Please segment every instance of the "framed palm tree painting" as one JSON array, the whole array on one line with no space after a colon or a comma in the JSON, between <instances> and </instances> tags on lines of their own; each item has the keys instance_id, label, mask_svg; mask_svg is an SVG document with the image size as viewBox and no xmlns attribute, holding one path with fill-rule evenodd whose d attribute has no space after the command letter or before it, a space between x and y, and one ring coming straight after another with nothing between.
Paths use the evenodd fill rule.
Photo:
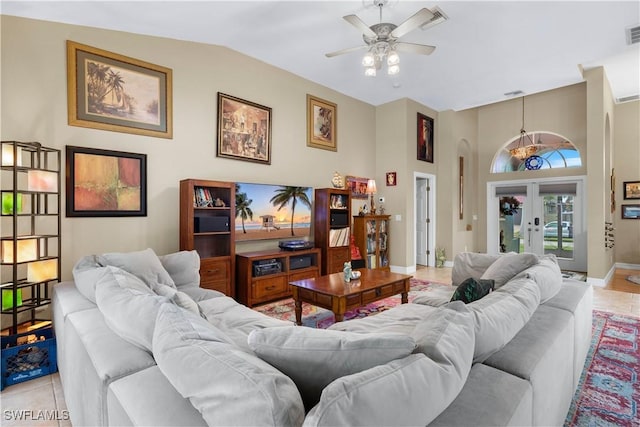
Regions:
<instances>
[{"instance_id":1,"label":"framed palm tree painting","mask_svg":"<svg viewBox=\"0 0 640 427\"><path fill-rule=\"evenodd\" d=\"M172 138L172 70L164 67L67 40L68 110L68 125L166 138Z\"/></svg>"}]
</instances>

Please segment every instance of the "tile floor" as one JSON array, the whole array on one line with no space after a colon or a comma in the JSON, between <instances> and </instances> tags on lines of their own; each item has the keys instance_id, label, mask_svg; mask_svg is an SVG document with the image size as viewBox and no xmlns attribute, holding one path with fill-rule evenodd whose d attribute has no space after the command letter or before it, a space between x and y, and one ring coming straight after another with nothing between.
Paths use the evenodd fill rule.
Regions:
<instances>
[{"instance_id":1,"label":"tile floor","mask_svg":"<svg viewBox=\"0 0 640 427\"><path fill-rule=\"evenodd\" d=\"M62 427L71 426L69 419L58 373L8 387L0 393L0 404L2 411L0 423L3 427L24 426L47 427ZM605 288L594 287L594 309L613 312L626 315L640 316L640 286L626 280L627 275L638 274L638 270L617 270L611 283ZM420 267L414 275L417 279L430 280L441 283L451 283L451 268L443 268Z\"/></svg>"}]
</instances>

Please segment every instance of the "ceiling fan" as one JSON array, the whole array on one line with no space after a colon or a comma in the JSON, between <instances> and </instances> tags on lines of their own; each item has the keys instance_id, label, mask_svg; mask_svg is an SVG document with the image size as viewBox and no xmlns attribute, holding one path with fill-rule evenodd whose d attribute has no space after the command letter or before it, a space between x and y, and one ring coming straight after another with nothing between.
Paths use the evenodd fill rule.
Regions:
<instances>
[{"instance_id":1,"label":"ceiling fan","mask_svg":"<svg viewBox=\"0 0 640 427\"><path fill-rule=\"evenodd\" d=\"M374 5L380 9L380 23L368 26L357 16L353 14L344 16L345 20L362 32L365 45L344 49L325 54L329 58L363 49L368 49L361 63L366 67L365 74L369 76L376 76L376 70L381 68L382 64L386 58L388 69L388 73L393 75L399 73L399 58L396 52L400 51L417 54L428 55L435 50L434 46L399 41L398 39L415 29L424 25L434 18L435 14L427 8L423 8L399 25L382 22L382 9L388 0L373 0Z\"/></svg>"}]
</instances>

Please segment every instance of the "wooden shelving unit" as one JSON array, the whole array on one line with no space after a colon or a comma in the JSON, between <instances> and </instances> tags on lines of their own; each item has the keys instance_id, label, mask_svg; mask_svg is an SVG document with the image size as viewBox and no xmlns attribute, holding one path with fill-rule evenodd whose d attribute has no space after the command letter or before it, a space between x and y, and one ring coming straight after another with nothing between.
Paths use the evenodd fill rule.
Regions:
<instances>
[{"instance_id":1,"label":"wooden shelving unit","mask_svg":"<svg viewBox=\"0 0 640 427\"><path fill-rule=\"evenodd\" d=\"M191 179L180 180L180 250L196 250L201 258L200 272L201 280L201 287L220 291L231 297L235 297L234 273L235 269L235 183L218 181Z\"/></svg>"},{"instance_id":2,"label":"wooden shelving unit","mask_svg":"<svg viewBox=\"0 0 640 427\"><path fill-rule=\"evenodd\" d=\"M289 282L306 279L320 277L321 251L317 248L293 251L271 250L251 252L236 254L238 300L249 307L258 304L291 296Z\"/></svg>"},{"instance_id":3,"label":"wooden shelving unit","mask_svg":"<svg viewBox=\"0 0 640 427\"><path fill-rule=\"evenodd\" d=\"M367 269L377 269L390 270L389 255L389 215L365 215L363 216L353 216L353 226L354 240L366 262Z\"/></svg>"},{"instance_id":4,"label":"wooden shelving unit","mask_svg":"<svg viewBox=\"0 0 640 427\"><path fill-rule=\"evenodd\" d=\"M350 233L351 203L350 190L346 189L323 188L315 190L314 213L314 245L321 249L322 258L321 275L326 275L342 271L344 263L351 260L350 247Z\"/></svg>"}]
</instances>

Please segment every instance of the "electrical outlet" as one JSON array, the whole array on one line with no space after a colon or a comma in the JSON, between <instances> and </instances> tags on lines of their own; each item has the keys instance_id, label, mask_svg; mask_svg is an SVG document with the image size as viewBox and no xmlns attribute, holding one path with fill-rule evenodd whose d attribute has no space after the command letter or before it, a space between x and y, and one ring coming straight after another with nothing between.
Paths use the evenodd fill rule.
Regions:
<instances>
[{"instance_id":1,"label":"electrical outlet","mask_svg":"<svg viewBox=\"0 0 640 427\"><path fill-rule=\"evenodd\" d=\"M385 203L385 197L383 196L379 196L378 201L380 203Z\"/></svg>"}]
</instances>

